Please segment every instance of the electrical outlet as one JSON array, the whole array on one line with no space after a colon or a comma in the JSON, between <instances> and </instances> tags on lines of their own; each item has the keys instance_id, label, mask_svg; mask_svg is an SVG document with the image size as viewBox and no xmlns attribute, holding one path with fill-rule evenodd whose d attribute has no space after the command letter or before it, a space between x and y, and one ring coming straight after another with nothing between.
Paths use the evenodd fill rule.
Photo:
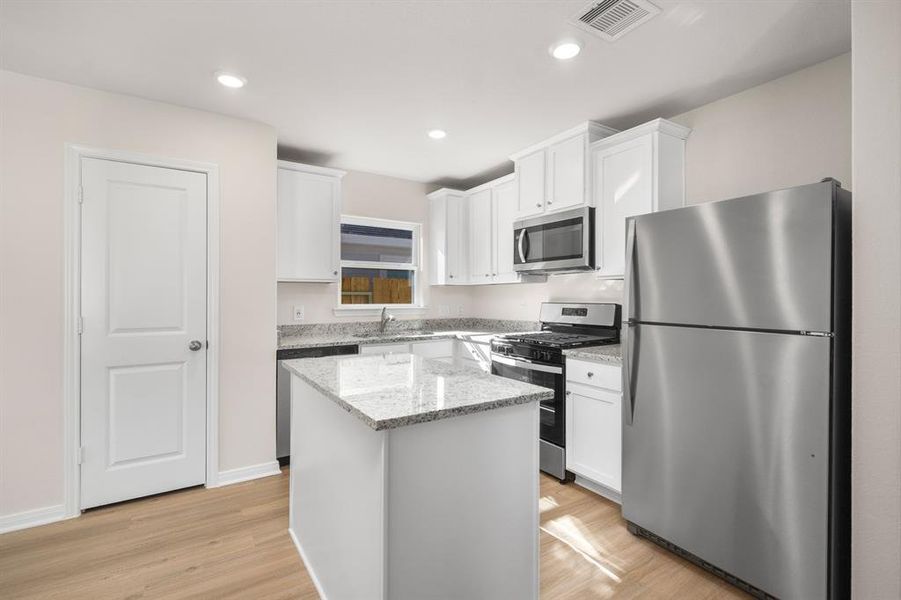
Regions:
<instances>
[{"instance_id":1,"label":"electrical outlet","mask_svg":"<svg viewBox=\"0 0 901 600\"><path fill-rule=\"evenodd\" d=\"M464 316L464 309L463 305L458 305L457 310L457 315L460 317Z\"/></svg>"},{"instance_id":2,"label":"electrical outlet","mask_svg":"<svg viewBox=\"0 0 901 600\"><path fill-rule=\"evenodd\" d=\"M293 315L294 321L304 321L304 305L295 305L293 308Z\"/></svg>"},{"instance_id":3,"label":"electrical outlet","mask_svg":"<svg viewBox=\"0 0 901 600\"><path fill-rule=\"evenodd\" d=\"M440 318L441 317L449 317L450 315L450 307L447 305L439 305L438 310Z\"/></svg>"}]
</instances>

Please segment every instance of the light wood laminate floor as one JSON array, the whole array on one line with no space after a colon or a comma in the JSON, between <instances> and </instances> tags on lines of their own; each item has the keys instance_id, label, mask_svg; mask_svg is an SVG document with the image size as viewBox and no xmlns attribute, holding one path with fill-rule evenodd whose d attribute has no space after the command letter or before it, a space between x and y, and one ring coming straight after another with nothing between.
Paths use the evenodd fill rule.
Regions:
<instances>
[{"instance_id":1,"label":"light wood laminate floor","mask_svg":"<svg viewBox=\"0 0 901 600\"><path fill-rule=\"evenodd\" d=\"M124 599L167 598L317 599L317 594L286 532L288 479L286 470L282 475L216 489L196 488L88 511L80 518L0 536L0 599ZM628 534L617 505L572 484L564 486L543 475L541 482L541 599L709 599L748 598L742 592L646 541Z\"/></svg>"}]
</instances>

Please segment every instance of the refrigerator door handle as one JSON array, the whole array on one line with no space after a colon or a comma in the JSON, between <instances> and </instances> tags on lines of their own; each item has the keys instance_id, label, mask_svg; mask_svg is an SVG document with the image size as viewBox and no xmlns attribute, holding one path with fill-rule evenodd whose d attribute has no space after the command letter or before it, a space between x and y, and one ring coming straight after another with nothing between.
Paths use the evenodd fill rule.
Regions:
<instances>
[{"instance_id":1,"label":"refrigerator door handle","mask_svg":"<svg viewBox=\"0 0 901 600\"><path fill-rule=\"evenodd\" d=\"M622 408L622 413L623 424L631 426L633 422L634 406L633 406L631 356L632 328L632 323L626 323L623 327L621 338L622 364L622 389L623 393Z\"/></svg>"},{"instance_id":2,"label":"refrigerator door handle","mask_svg":"<svg viewBox=\"0 0 901 600\"><path fill-rule=\"evenodd\" d=\"M635 245L635 222L634 218L628 218L626 224L626 236L625 259L623 301L624 321L631 320L633 315L632 304L632 292L634 273L633 269Z\"/></svg>"}]
</instances>

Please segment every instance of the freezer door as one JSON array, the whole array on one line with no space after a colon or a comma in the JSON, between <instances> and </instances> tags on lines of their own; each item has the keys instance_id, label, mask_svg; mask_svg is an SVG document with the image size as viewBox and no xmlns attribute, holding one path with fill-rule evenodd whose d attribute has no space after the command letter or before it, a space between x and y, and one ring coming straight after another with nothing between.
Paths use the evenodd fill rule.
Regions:
<instances>
[{"instance_id":1,"label":"freezer door","mask_svg":"<svg viewBox=\"0 0 901 600\"><path fill-rule=\"evenodd\" d=\"M629 326L628 347L632 389L623 411L631 411L631 424L624 418L623 439L623 517L775 597L787 599L826 598L827 572L830 375L830 338L783 334L645 325Z\"/></svg>"},{"instance_id":2,"label":"freezer door","mask_svg":"<svg viewBox=\"0 0 901 600\"><path fill-rule=\"evenodd\" d=\"M832 229L833 183L825 182L725 201L710 203L635 217L633 247L627 250L627 264L631 250L631 272L626 275L630 304L623 308L628 317L644 322L650 322L793 331L831 331Z\"/></svg>"}]
</instances>

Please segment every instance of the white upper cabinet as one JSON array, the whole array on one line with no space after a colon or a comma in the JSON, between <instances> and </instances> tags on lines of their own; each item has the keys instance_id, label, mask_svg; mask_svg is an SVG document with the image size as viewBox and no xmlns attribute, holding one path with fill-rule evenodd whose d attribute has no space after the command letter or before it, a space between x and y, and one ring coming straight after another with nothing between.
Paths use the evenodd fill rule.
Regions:
<instances>
[{"instance_id":1,"label":"white upper cabinet","mask_svg":"<svg viewBox=\"0 0 901 600\"><path fill-rule=\"evenodd\" d=\"M584 206L593 206L590 182L590 166L587 159L589 144L613 134L617 131L590 121L510 156L514 162L517 181L515 208L515 218L519 219L544 213Z\"/></svg>"},{"instance_id":2,"label":"white upper cabinet","mask_svg":"<svg viewBox=\"0 0 901 600\"><path fill-rule=\"evenodd\" d=\"M585 133L554 144L548 150L548 171L549 179L548 183L547 210L549 211L586 205L586 187L585 182L587 145L585 141Z\"/></svg>"},{"instance_id":3,"label":"white upper cabinet","mask_svg":"<svg viewBox=\"0 0 901 600\"><path fill-rule=\"evenodd\" d=\"M511 174L464 192L442 189L428 195L430 206L429 243L430 265L430 284L435 285L472 285L545 280L546 276L524 276L513 270L514 259L513 224L515 218L517 198L515 176Z\"/></svg>"},{"instance_id":4,"label":"white upper cabinet","mask_svg":"<svg viewBox=\"0 0 901 600\"><path fill-rule=\"evenodd\" d=\"M457 190L441 189L428 195L430 211L430 221L428 231L430 284L435 285L459 285L468 283L468 230L469 226L468 211L468 199L465 193Z\"/></svg>"},{"instance_id":5,"label":"white upper cabinet","mask_svg":"<svg viewBox=\"0 0 901 600\"><path fill-rule=\"evenodd\" d=\"M494 225L492 217L492 190L489 186L469 195L469 275L471 283L487 283L491 281L495 250L494 245Z\"/></svg>"},{"instance_id":6,"label":"white upper cabinet","mask_svg":"<svg viewBox=\"0 0 901 600\"><path fill-rule=\"evenodd\" d=\"M627 217L684 206L684 160L685 142L691 129L662 119L658 119L593 143L590 150L594 200L596 204L596 263L600 277L623 278L625 258L625 221Z\"/></svg>"},{"instance_id":7,"label":"white upper cabinet","mask_svg":"<svg viewBox=\"0 0 901 600\"><path fill-rule=\"evenodd\" d=\"M512 283L520 281L521 277L514 269L514 240L513 225L515 218L516 206L516 189L515 180L511 177L502 179L492 187L492 217L494 237L494 263L492 271L492 280L496 283Z\"/></svg>"},{"instance_id":8,"label":"white upper cabinet","mask_svg":"<svg viewBox=\"0 0 901 600\"><path fill-rule=\"evenodd\" d=\"M470 225L469 229L470 243L470 284L501 283L515 283L522 280L522 276L513 269L513 224L515 216L516 189L514 175L508 175L473 189L469 196Z\"/></svg>"},{"instance_id":9,"label":"white upper cabinet","mask_svg":"<svg viewBox=\"0 0 901 600\"><path fill-rule=\"evenodd\" d=\"M449 196L447 200L447 261L448 283L454 285L462 285L469 282L468 267L468 211L469 201L465 194Z\"/></svg>"},{"instance_id":10,"label":"white upper cabinet","mask_svg":"<svg viewBox=\"0 0 901 600\"><path fill-rule=\"evenodd\" d=\"M345 173L338 170L287 162L278 161L277 178L278 247L277 262L277 279L281 281L334 282L338 280L341 200L341 180Z\"/></svg>"},{"instance_id":11,"label":"white upper cabinet","mask_svg":"<svg viewBox=\"0 0 901 600\"><path fill-rule=\"evenodd\" d=\"M518 194L516 200L516 214L517 218L540 214L544 211L546 179L546 151L542 149L515 161L515 173L518 186Z\"/></svg>"}]
</instances>

